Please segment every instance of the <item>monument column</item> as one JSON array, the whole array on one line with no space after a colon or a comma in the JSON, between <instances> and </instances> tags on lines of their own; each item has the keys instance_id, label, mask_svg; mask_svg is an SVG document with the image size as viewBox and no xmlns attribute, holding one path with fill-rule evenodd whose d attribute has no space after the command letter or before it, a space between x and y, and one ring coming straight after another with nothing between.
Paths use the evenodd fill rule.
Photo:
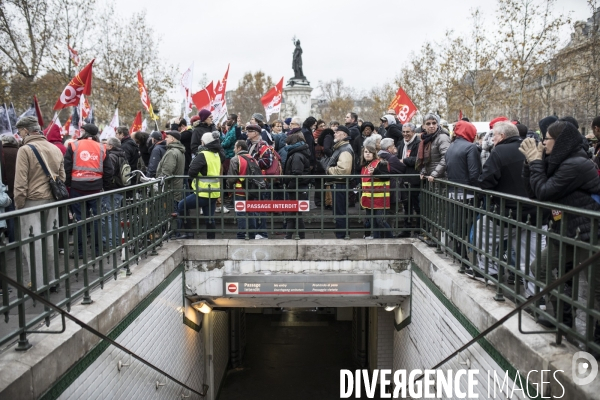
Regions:
<instances>
[{"instance_id":1,"label":"monument column","mask_svg":"<svg viewBox=\"0 0 600 400\"><path fill-rule=\"evenodd\" d=\"M303 120L310 116L311 108L311 93L313 89L303 73L302 66L302 50L299 40L294 40L295 47L292 67L294 71L294 77L289 79L283 91L284 105L283 118L298 116Z\"/></svg>"}]
</instances>

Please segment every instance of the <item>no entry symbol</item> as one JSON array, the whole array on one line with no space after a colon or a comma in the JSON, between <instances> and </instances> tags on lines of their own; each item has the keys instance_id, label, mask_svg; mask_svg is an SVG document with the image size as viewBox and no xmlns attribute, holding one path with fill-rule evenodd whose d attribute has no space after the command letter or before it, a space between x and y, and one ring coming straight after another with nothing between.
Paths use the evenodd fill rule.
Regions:
<instances>
[{"instance_id":1,"label":"no entry symbol","mask_svg":"<svg viewBox=\"0 0 600 400\"><path fill-rule=\"evenodd\" d=\"M245 202L246 201L236 201L235 204L235 210L238 212L244 212L246 207Z\"/></svg>"},{"instance_id":2,"label":"no entry symbol","mask_svg":"<svg viewBox=\"0 0 600 400\"><path fill-rule=\"evenodd\" d=\"M230 294L238 294L238 283L229 283L227 286L227 292Z\"/></svg>"},{"instance_id":3,"label":"no entry symbol","mask_svg":"<svg viewBox=\"0 0 600 400\"><path fill-rule=\"evenodd\" d=\"M298 206L300 211L308 211L309 209L309 202L307 201L299 201L299 205Z\"/></svg>"}]
</instances>

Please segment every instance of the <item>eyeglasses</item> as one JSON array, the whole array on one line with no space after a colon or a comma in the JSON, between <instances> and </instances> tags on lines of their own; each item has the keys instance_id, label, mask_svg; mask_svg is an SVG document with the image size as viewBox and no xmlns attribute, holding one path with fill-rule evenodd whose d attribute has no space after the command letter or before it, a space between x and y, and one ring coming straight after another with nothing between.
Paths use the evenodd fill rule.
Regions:
<instances>
[{"instance_id":1,"label":"eyeglasses","mask_svg":"<svg viewBox=\"0 0 600 400\"><path fill-rule=\"evenodd\" d=\"M426 122L425 125L428 126L433 126L437 125L437 122Z\"/></svg>"},{"instance_id":2,"label":"eyeglasses","mask_svg":"<svg viewBox=\"0 0 600 400\"><path fill-rule=\"evenodd\" d=\"M402 131L403 134L407 134L412 133L412 131Z\"/></svg>"}]
</instances>

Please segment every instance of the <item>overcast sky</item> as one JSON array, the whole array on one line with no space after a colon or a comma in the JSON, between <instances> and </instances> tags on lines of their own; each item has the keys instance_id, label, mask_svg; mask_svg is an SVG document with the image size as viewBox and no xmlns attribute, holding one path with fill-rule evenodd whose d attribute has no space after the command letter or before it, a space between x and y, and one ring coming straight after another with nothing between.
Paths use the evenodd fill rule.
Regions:
<instances>
[{"instance_id":1,"label":"overcast sky","mask_svg":"<svg viewBox=\"0 0 600 400\"><path fill-rule=\"evenodd\" d=\"M206 72L209 81L221 79L229 62L231 65L227 90L235 89L244 72L262 70L277 82L283 75L286 81L292 76L293 36L301 40L303 51L303 71L314 89L320 81L342 78L347 85L362 91L394 79L407 54L418 50L425 40L441 41L446 30L451 28L458 32L469 32L470 9L479 7L487 24L494 25L496 1L466 0L455 1L359 0L246 1L236 0L128 0L117 2L117 9L125 16L146 8L150 24L161 39L161 54L175 64L182 74L194 61L194 91L198 90L200 77ZM557 13L572 12L573 21L587 19L590 14L585 0L557 0L555 7Z\"/></svg>"}]
</instances>

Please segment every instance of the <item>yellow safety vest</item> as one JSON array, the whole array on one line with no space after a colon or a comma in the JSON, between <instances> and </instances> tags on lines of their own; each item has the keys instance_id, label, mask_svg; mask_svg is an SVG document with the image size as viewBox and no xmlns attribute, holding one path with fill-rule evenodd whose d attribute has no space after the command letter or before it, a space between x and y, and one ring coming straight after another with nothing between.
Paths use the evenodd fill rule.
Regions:
<instances>
[{"instance_id":1,"label":"yellow safety vest","mask_svg":"<svg viewBox=\"0 0 600 400\"><path fill-rule=\"evenodd\" d=\"M220 195L220 179L216 178L207 178L211 176L217 176L220 174L221 164L219 154L208 151L201 151L205 158L207 165L207 176L205 179L200 173L197 178L192 181L192 187L199 197L210 198L218 198Z\"/></svg>"}]
</instances>

